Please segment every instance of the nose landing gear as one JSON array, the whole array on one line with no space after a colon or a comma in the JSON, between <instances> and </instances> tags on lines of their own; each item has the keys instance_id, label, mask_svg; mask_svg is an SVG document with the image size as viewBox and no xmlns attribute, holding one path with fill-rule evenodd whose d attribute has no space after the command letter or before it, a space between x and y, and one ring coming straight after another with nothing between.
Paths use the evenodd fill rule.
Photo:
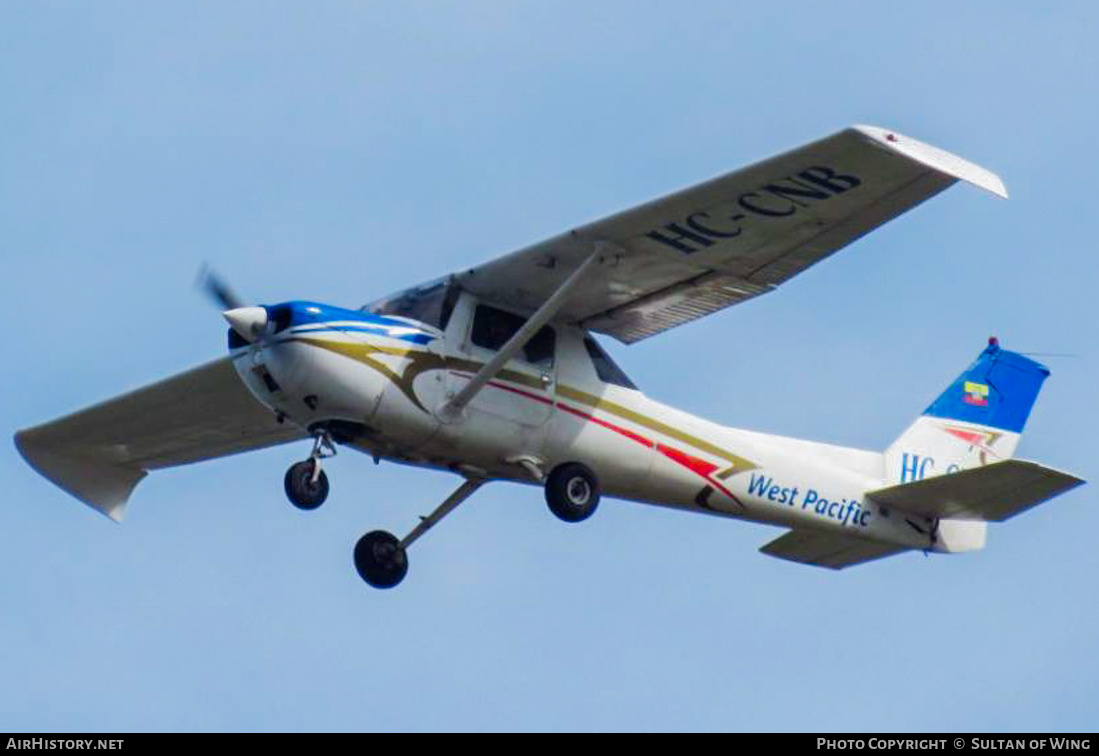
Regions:
<instances>
[{"instance_id":1,"label":"nose landing gear","mask_svg":"<svg viewBox=\"0 0 1099 756\"><path fill-rule=\"evenodd\" d=\"M287 497L294 506L305 511L314 510L323 504L329 494L329 485L327 476L321 468L321 459L335 456L337 452L330 434L326 431L318 431L315 436L314 447L309 459L296 463L289 468L284 479L284 487Z\"/></svg>"}]
</instances>

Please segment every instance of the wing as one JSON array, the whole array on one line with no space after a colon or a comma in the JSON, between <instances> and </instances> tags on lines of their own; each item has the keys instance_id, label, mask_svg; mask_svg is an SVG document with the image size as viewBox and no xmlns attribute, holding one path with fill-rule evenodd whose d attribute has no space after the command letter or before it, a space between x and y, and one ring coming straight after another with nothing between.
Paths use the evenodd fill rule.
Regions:
<instances>
[{"instance_id":1,"label":"wing","mask_svg":"<svg viewBox=\"0 0 1099 756\"><path fill-rule=\"evenodd\" d=\"M1003 521L1080 485L1085 481L1074 476L1028 461L1009 459L982 466L868 492L866 496L881 504L928 517L984 521Z\"/></svg>"},{"instance_id":2,"label":"wing","mask_svg":"<svg viewBox=\"0 0 1099 756\"><path fill-rule=\"evenodd\" d=\"M766 292L877 227L962 179L1006 198L1004 186L996 175L937 148L877 127L856 126L781 155L596 222L457 274L455 279L473 294L520 311L535 311L601 241L614 251L613 259L589 276L559 316L629 344Z\"/></svg>"},{"instance_id":3,"label":"wing","mask_svg":"<svg viewBox=\"0 0 1099 756\"><path fill-rule=\"evenodd\" d=\"M909 550L904 547L880 543L852 536L817 531L793 529L760 548L761 552L781 559L838 570L851 566L897 554Z\"/></svg>"},{"instance_id":4,"label":"wing","mask_svg":"<svg viewBox=\"0 0 1099 756\"><path fill-rule=\"evenodd\" d=\"M228 358L223 358L54 421L16 433L15 442L23 457L42 475L77 498L115 520L120 520L131 492L149 471L271 446L303 437L299 430L276 422L272 414L256 401L246 389Z\"/></svg>"}]
</instances>

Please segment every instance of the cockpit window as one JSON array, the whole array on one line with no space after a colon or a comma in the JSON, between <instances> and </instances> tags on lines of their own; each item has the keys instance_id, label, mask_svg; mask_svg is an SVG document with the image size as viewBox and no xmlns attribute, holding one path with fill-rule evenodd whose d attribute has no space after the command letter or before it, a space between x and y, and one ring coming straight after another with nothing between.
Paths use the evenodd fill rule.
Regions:
<instances>
[{"instance_id":1,"label":"cockpit window","mask_svg":"<svg viewBox=\"0 0 1099 756\"><path fill-rule=\"evenodd\" d=\"M592 337L588 336L584 340L585 347L592 361L597 374L602 381L635 390L637 389L636 385L631 381L621 369Z\"/></svg>"},{"instance_id":2,"label":"cockpit window","mask_svg":"<svg viewBox=\"0 0 1099 756\"><path fill-rule=\"evenodd\" d=\"M526 322L526 318L486 305L481 304L476 307L470 336L472 344L486 349L499 350ZM522 359L532 364L547 368L553 366L555 347L555 333L551 327L545 325L525 345L522 352Z\"/></svg>"},{"instance_id":3,"label":"cockpit window","mask_svg":"<svg viewBox=\"0 0 1099 756\"><path fill-rule=\"evenodd\" d=\"M448 278L438 280L422 286L411 288L385 298L367 304L360 310L378 315L408 318L445 331L459 294L459 288Z\"/></svg>"}]
</instances>

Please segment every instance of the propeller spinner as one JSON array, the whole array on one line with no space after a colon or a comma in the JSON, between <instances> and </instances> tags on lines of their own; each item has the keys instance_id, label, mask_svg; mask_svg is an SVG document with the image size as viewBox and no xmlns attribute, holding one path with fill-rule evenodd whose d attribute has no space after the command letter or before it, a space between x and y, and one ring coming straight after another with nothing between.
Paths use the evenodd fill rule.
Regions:
<instances>
[{"instance_id":1,"label":"propeller spinner","mask_svg":"<svg viewBox=\"0 0 1099 756\"><path fill-rule=\"evenodd\" d=\"M222 315L236 333L249 342L255 342L263 336L269 321L267 308L260 306L244 306L223 311Z\"/></svg>"},{"instance_id":2,"label":"propeller spinner","mask_svg":"<svg viewBox=\"0 0 1099 756\"><path fill-rule=\"evenodd\" d=\"M213 272L209 266L204 266L199 275L198 285L214 303L223 311L222 315L236 333L247 342L254 343L260 340L265 334L269 321L268 309L261 306L250 305L238 296L228 284Z\"/></svg>"}]
</instances>

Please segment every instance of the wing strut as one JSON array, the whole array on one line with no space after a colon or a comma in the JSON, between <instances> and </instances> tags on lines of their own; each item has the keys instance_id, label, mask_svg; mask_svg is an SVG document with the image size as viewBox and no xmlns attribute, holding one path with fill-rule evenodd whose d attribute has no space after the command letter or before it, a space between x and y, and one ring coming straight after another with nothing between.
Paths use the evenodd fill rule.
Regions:
<instances>
[{"instance_id":1,"label":"wing strut","mask_svg":"<svg viewBox=\"0 0 1099 756\"><path fill-rule=\"evenodd\" d=\"M590 267L601 260L608 243L600 241L595 243L595 249L569 276L560 286L504 345L489 362L484 365L463 388L440 407L439 414L444 420L452 421L457 419L464 408L489 381L496 376L508 361L517 355L532 337L558 313Z\"/></svg>"}]
</instances>

